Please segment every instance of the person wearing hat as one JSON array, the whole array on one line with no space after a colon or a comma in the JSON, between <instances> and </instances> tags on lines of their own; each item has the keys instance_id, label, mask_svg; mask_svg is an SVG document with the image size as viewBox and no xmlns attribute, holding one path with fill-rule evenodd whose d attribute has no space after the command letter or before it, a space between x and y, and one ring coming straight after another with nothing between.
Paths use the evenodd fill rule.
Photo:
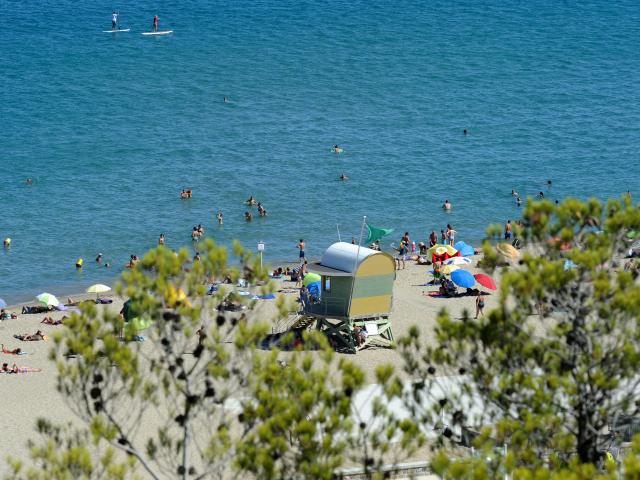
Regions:
<instances>
[{"instance_id":1,"label":"person wearing hat","mask_svg":"<svg viewBox=\"0 0 640 480\"><path fill-rule=\"evenodd\" d=\"M10 247L11 243L11 238L7 237L6 239L5 237L3 244L5 248L6 248Z\"/></svg>"},{"instance_id":2,"label":"person wearing hat","mask_svg":"<svg viewBox=\"0 0 640 480\"><path fill-rule=\"evenodd\" d=\"M83 260L82 258L78 258L75 265L77 269L81 269L83 265Z\"/></svg>"}]
</instances>

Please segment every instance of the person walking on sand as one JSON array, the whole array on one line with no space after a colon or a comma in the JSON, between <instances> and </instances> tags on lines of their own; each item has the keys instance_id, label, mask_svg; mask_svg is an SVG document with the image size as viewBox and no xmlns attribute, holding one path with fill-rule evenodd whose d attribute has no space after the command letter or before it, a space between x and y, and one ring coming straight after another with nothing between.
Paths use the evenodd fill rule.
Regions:
<instances>
[{"instance_id":1,"label":"person walking on sand","mask_svg":"<svg viewBox=\"0 0 640 480\"><path fill-rule=\"evenodd\" d=\"M299 253L299 257L300 259L304 259L305 257L305 244L304 239L301 238L299 241L298 245Z\"/></svg>"},{"instance_id":2,"label":"person walking on sand","mask_svg":"<svg viewBox=\"0 0 640 480\"><path fill-rule=\"evenodd\" d=\"M402 264L402 269L405 269L406 265L405 264L405 256L407 252L407 245L404 240L400 240L400 244L398 248L398 253L396 259L397 266L396 270L400 270L400 264Z\"/></svg>"},{"instance_id":3,"label":"person walking on sand","mask_svg":"<svg viewBox=\"0 0 640 480\"><path fill-rule=\"evenodd\" d=\"M158 31L158 27L159 17L156 15L154 15L153 22L153 32L157 32Z\"/></svg>"},{"instance_id":4,"label":"person walking on sand","mask_svg":"<svg viewBox=\"0 0 640 480\"><path fill-rule=\"evenodd\" d=\"M480 293L479 292L476 298L476 312L475 319L477 319L479 315L484 317L484 311L483 311L485 304L484 300L484 296Z\"/></svg>"},{"instance_id":5,"label":"person walking on sand","mask_svg":"<svg viewBox=\"0 0 640 480\"><path fill-rule=\"evenodd\" d=\"M512 226L510 221L509 219L505 225L504 232L504 239L506 240L510 240L512 236Z\"/></svg>"}]
</instances>

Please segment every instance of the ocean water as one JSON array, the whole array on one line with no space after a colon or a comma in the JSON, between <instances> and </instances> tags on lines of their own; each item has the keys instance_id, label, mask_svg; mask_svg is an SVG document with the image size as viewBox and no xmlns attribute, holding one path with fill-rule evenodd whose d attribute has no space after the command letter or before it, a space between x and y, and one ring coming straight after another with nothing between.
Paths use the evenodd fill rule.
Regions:
<instances>
[{"instance_id":1,"label":"ocean water","mask_svg":"<svg viewBox=\"0 0 640 480\"><path fill-rule=\"evenodd\" d=\"M62 295L99 281L113 281L131 254L143 254L163 232L170 247L190 246L190 228L201 222L211 237L227 245L235 237L252 249L263 239L266 261L295 260L297 240L305 238L309 255L316 257L337 238L337 224L344 240L358 235L364 214L376 226L396 228L390 242L407 230L418 240L451 222L462 240L478 241L487 224L519 216L509 191L531 196L544 189L548 197L612 197L628 190L640 196L639 136L640 132L640 8L637 1L530 2L476 1L281 0L224 2L213 0L114 2L4 0L0 38L0 236L13 238L11 249L0 252L0 296L9 302L26 300L45 290ZM243 201L252 194L264 203L270 216L245 223ZM143 37L156 13L162 29L174 29L173 35L157 38ZM121 26L131 33L107 34L112 8L121 12ZM92 260L101 251L113 268L98 267ZM189 202L178 199L181 188L193 188L194 196ZM221 229L214 218L219 209L226 215ZM448 215L440 207L446 198L454 204ZM73 266L77 257L86 259L82 273ZM336 142L345 150L340 156L329 151ZM337 181L343 171L351 180Z\"/></svg>"}]
</instances>

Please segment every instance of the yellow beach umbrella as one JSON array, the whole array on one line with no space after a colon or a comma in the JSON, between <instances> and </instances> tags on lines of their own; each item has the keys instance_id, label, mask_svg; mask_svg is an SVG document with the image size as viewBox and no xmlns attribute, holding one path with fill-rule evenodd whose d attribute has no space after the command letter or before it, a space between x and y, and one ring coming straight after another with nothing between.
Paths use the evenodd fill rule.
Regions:
<instances>
[{"instance_id":1,"label":"yellow beach umbrella","mask_svg":"<svg viewBox=\"0 0 640 480\"><path fill-rule=\"evenodd\" d=\"M461 268L459 266L452 264L450 264L443 267L442 266L441 272L445 274L449 274L453 272L454 271L458 270Z\"/></svg>"},{"instance_id":2,"label":"yellow beach umbrella","mask_svg":"<svg viewBox=\"0 0 640 480\"><path fill-rule=\"evenodd\" d=\"M437 244L427 250L427 257L431 257L434 253L440 255L446 252L451 256L455 255L458 251L450 245Z\"/></svg>"},{"instance_id":3,"label":"yellow beach umbrella","mask_svg":"<svg viewBox=\"0 0 640 480\"><path fill-rule=\"evenodd\" d=\"M86 289L86 293L95 293L96 295L96 302L99 297L99 293L104 293L109 291L112 289L108 286L103 284L94 284Z\"/></svg>"},{"instance_id":4,"label":"yellow beach umbrella","mask_svg":"<svg viewBox=\"0 0 640 480\"><path fill-rule=\"evenodd\" d=\"M86 293L95 293L97 294L107 292L111 290L111 288L110 287L103 284L94 284L86 289Z\"/></svg>"},{"instance_id":5,"label":"yellow beach umbrella","mask_svg":"<svg viewBox=\"0 0 640 480\"><path fill-rule=\"evenodd\" d=\"M496 245L496 250L505 257L512 260L516 259L520 256L520 252L510 244L506 243L500 243Z\"/></svg>"}]
</instances>

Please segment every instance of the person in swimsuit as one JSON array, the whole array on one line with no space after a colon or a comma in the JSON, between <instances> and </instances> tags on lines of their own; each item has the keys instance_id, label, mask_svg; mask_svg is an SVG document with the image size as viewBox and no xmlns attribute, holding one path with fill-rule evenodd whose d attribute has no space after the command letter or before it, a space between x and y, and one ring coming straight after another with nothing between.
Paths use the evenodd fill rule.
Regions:
<instances>
[{"instance_id":1,"label":"person in swimsuit","mask_svg":"<svg viewBox=\"0 0 640 480\"><path fill-rule=\"evenodd\" d=\"M447 228L446 236L449 242L449 245L454 246L455 238L456 231L454 230L450 224L449 225L448 223Z\"/></svg>"},{"instance_id":2,"label":"person in swimsuit","mask_svg":"<svg viewBox=\"0 0 640 480\"><path fill-rule=\"evenodd\" d=\"M158 26L159 18L156 14L153 19L153 32L157 32L158 30Z\"/></svg>"},{"instance_id":3,"label":"person in swimsuit","mask_svg":"<svg viewBox=\"0 0 640 480\"><path fill-rule=\"evenodd\" d=\"M438 238L437 234L434 229L432 231L429 236L429 247L432 247L437 244Z\"/></svg>"},{"instance_id":4,"label":"person in swimsuit","mask_svg":"<svg viewBox=\"0 0 640 480\"><path fill-rule=\"evenodd\" d=\"M163 233L161 233L158 240L158 245L165 245L165 237Z\"/></svg>"},{"instance_id":5,"label":"person in swimsuit","mask_svg":"<svg viewBox=\"0 0 640 480\"><path fill-rule=\"evenodd\" d=\"M402 269L406 269L405 260L405 256L407 252L407 245L404 240L401 240L398 249L398 254L396 258L397 266L397 270L400 270L400 264L402 264Z\"/></svg>"},{"instance_id":6,"label":"person in swimsuit","mask_svg":"<svg viewBox=\"0 0 640 480\"><path fill-rule=\"evenodd\" d=\"M451 210L451 204L448 199L444 201L443 208L443 209L447 211Z\"/></svg>"},{"instance_id":7,"label":"person in swimsuit","mask_svg":"<svg viewBox=\"0 0 640 480\"><path fill-rule=\"evenodd\" d=\"M219 226L223 224L223 213L220 211L219 211L216 216Z\"/></svg>"},{"instance_id":8,"label":"person in swimsuit","mask_svg":"<svg viewBox=\"0 0 640 480\"><path fill-rule=\"evenodd\" d=\"M248 222L252 221L253 217L252 213L248 211L246 211L245 214L245 220Z\"/></svg>"},{"instance_id":9,"label":"person in swimsuit","mask_svg":"<svg viewBox=\"0 0 640 480\"><path fill-rule=\"evenodd\" d=\"M340 180L343 181L344 181L348 180L348 176L346 176L343 172L340 176Z\"/></svg>"},{"instance_id":10,"label":"person in swimsuit","mask_svg":"<svg viewBox=\"0 0 640 480\"><path fill-rule=\"evenodd\" d=\"M445 231L442 228L441 230L441 244L446 244L447 238Z\"/></svg>"},{"instance_id":11,"label":"person in swimsuit","mask_svg":"<svg viewBox=\"0 0 640 480\"><path fill-rule=\"evenodd\" d=\"M505 225L504 232L504 239L506 240L510 240L512 236L512 226L510 221L509 219Z\"/></svg>"},{"instance_id":12,"label":"person in swimsuit","mask_svg":"<svg viewBox=\"0 0 640 480\"><path fill-rule=\"evenodd\" d=\"M118 19L119 13L118 13L114 11L112 13L112 30L114 30L114 31L118 29Z\"/></svg>"},{"instance_id":13,"label":"person in swimsuit","mask_svg":"<svg viewBox=\"0 0 640 480\"><path fill-rule=\"evenodd\" d=\"M5 347L3 343L1 346L2 350L2 353L7 354L20 355L27 354L24 352L22 352L21 348L18 348L11 350Z\"/></svg>"},{"instance_id":14,"label":"person in swimsuit","mask_svg":"<svg viewBox=\"0 0 640 480\"><path fill-rule=\"evenodd\" d=\"M305 257L305 243L303 239L301 238L299 241L298 247L299 251L299 257L300 259L304 259Z\"/></svg>"},{"instance_id":15,"label":"person in swimsuit","mask_svg":"<svg viewBox=\"0 0 640 480\"><path fill-rule=\"evenodd\" d=\"M483 310L485 305L484 298L484 297L480 292L476 298L476 312L475 319L477 319L479 315L484 316L484 312Z\"/></svg>"}]
</instances>

